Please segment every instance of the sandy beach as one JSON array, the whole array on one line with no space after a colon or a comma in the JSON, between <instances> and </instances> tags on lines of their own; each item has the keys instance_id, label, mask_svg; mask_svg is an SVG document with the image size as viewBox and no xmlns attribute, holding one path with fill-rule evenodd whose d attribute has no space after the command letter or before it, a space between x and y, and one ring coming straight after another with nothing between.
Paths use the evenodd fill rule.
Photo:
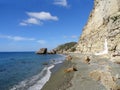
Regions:
<instances>
[{"instance_id":1,"label":"sandy beach","mask_svg":"<svg viewBox=\"0 0 120 90\"><path fill-rule=\"evenodd\" d=\"M45 85L42 89L43 90L65 90L71 86L71 82L70 82L73 77L74 72L69 73L65 73L65 71L64 70L72 66L73 65L75 64L67 61L64 61L60 67L57 71L53 73L50 79Z\"/></svg>"},{"instance_id":2,"label":"sandy beach","mask_svg":"<svg viewBox=\"0 0 120 90\"><path fill-rule=\"evenodd\" d=\"M69 54L74 58L70 61L65 61L59 70L54 73L51 77L50 79L43 88L42 90L119 90L120 83L119 83L120 81L117 77L116 80L113 80L113 77L116 77L117 74L119 76L120 69L119 71L120 66L110 61L107 60L111 59L106 57L93 56L89 55L91 60L89 64L86 64L84 61L84 57L87 55L82 55L74 53L71 53L73 54ZM69 68L73 66L74 65L77 69L78 71L66 73L63 71L67 68ZM102 74L96 74L92 76L89 75L91 74L89 73L94 72L94 70L102 72ZM99 75L101 75L100 78L101 76L100 80L96 80L96 77L98 78ZM109 71L108 69L108 65L109 66L111 67ZM94 76L96 75L98 76Z\"/></svg>"}]
</instances>

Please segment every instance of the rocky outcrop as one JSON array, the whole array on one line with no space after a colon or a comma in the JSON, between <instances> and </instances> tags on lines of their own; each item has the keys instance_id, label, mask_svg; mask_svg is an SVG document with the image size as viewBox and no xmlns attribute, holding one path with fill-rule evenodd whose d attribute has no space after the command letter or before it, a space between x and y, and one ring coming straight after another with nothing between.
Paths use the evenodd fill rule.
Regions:
<instances>
[{"instance_id":1,"label":"rocky outcrop","mask_svg":"<svg viewBox=\"0 0 120 90\"><path fill-rule=\"evenodd\" d=\"M35 53L40 54L64 54L69 52L73 52L77 50L76 49L77 42L70 42L68 43L67 43L60 45L57 47L49 51L47 51L47 48L42 48L38 51Z\"/></svg>"},{"instance_id":2,"label":"rocky outcrop","mask_svg":"<svg viewBox=\"0 0 120 90\"><path fill-rule=\"evenodd\" d=\"M41 48L40 50L35 53L39 54L47 54L47 48Z\"/></svg>"},{"instance_id":3,"label":"rocky outcrop","mask_svg":"<svg viewBox=\"0 0 120 90\"><path fill-rule=\"evenodd\" d=\"M82 34L80 38L76 49L78 52L90 54L94 54L99 55L106 54L113 55L115 53L119 53L120 51L120 0L95 0L94 3L94 7L89 17L88 23L86 25L83 30Z\"/></svg>"},{"instance_id":4,"label":"rocky outcrop","mask_svg":"<svg viewBox=\"0 0 120 90\"><path fill-rule=\"evenodd\" d=\"M101 82L107 89L108 90L120 90L116 88L118 87L117 86L115 82L113 77L112 76L110 72L108 72L97 70L93 70L95 71L90 72L90 77L97 81L101 81Z\"/></svg>"},{"instance_id":5,"label":"rocky outcrop","mask_svg":"<svg viewBox=\"0 0 120 90\"><path fill-rule=\"evenodd\" d=\"M56 54L56 50L55 51L54 49L49 51L46 53L51 54Z\"/></svg>"},{"instance_id":6,"label":"rocky outcrop","mask_svg":"<svg viewBox=\"0 0 120 90\"><path fill-rule=\"evenodd\" d=\"M56 54L56 50L54 49L53 49L49 51L47 51L47 48L41 48L40 50L35 53L40 54Z\"/></svg>"},{"instance_id":7,"label":"rocky outcrop","mask_svg":"<svg viewBox=\"0 0 120 90\"><path fill-rule=\"evenodd\" d=\"M72 52L76 51L76 48L77 42L71 42L67 43L60 45L59 46L55 48L57 54L58 53L63 53L61 54L65 53Z\"/></svg>"}]
</instances>

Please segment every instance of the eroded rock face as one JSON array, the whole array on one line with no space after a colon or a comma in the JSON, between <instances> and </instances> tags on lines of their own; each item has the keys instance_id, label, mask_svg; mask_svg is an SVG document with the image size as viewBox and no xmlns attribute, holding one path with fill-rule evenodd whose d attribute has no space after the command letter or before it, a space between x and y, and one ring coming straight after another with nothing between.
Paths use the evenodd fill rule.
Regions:
<instances>
[{"instance_id":1,"label":"eroded rock face","mask_svg":"<svg viewBox=\"0 0 120 90\"><path fill-rule=\"evenodd\" d=\"M105 86L107 90L119 90L120 88L118 88L116 83L115 83L114 79L111 74L110 72L103 71L99 70L95 70L91 72L89 73L91 74L89 74L91 78L92 78L97 81L101 81L101 83Z\"/></svg>"},{"instance_id":2,"label":"eroded rock face","mask_svg":"<svg viewBox=\"0 0 120 90\"><path fill-rule=\"evenodd\" d=\"M94 5L94 7L89 18L88 22L84 28L82 34L80 38L76 49L78 49L76 50L82 53L88 53L93 54L98 53L104 51L105 47L105 41L106 39L107 43L108 52L104 54L113 54L120 51L120 0L95 0Z\"/></svg>"}]
</instances>

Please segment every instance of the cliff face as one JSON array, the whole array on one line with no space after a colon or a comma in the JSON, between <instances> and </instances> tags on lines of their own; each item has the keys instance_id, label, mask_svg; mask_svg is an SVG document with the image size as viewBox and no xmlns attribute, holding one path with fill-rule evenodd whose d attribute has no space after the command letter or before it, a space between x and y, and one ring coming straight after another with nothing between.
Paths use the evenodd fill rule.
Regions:
<instances>
[{"instance_id":1,"label":"cliff face","mask_svg":"<svg viewBox=\"0 0 120 90\"><path fill-rule=\"evenodd\" d=\"M94 3L94 7L89 17L89 18L88 22L84 28L81 36L76 49L80 52L82 53L103 54L111 54L118 53L120 50L120 0L95 0Z\"/></svg>"}]
</instances>

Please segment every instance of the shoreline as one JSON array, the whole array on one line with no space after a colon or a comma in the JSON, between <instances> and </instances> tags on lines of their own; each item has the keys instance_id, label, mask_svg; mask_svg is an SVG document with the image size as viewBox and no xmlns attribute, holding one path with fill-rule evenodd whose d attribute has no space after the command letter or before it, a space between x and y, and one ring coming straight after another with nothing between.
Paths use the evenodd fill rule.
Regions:
<instances>
[{"instance_id":1,"label":"shoreline","mask_svg":"<svg viewBox=\"0 0 120 90\"><path fill-rule=\"evenodd\" d=\"M70 82L73 77L74 73L74 72L69 73L65 73L65 71L64 70L74 65L75 64L69 61L67 61L65 60L60 66L58 69L58 70L51 74L51 76L49 80L43 87L41 90L65 90L72 85L71 84Z\"/></svg>"},{"instance_id":2,"label":"shoreline","mask_svg":"<svg viewBox=\"0 0 120 90\"><path fill-rule=\"evenodd\" d=\"M76 53L69 53L69 55L71 55L73 59L70 61L65 60L65 62L63 62L60 68L60 69L57 70L56 73L52 74L50 79L49 80L41 90L119 90L120 88L120 69L119 71L120 66L118 64L111 62L109 57L103 56L97 56L84 54ZM77 69L79 71L66 73L65 74L64 70L73 66L74 65ZM85 62L85 56L89 56L90 60L90 62L88 63Z\"/></svg>"},{"instance_id":3,"label":"shoreline","mask_svg":"<svg viewBox=\"0 0 120 90\"><path fill-rule=\"evenodd\" d=\"M38 72L38 73L33 75L33 76L26 78L23 80L22 80L16 84L13 85L8 89L13 90L17 90L19 89L22 90L20 89L25 90L41 90L45 84L49 81L50 77L54 74L53 73L57 71L57 69L59 69L60 68L62 63L64 62L65 58L65 56L58 56L60 57L56 56L55 57L55 58L49 60L49 62L45 65L41 63L41 67L42 66L44 67L39 71Z\"/></svg>"}]
</instances>

